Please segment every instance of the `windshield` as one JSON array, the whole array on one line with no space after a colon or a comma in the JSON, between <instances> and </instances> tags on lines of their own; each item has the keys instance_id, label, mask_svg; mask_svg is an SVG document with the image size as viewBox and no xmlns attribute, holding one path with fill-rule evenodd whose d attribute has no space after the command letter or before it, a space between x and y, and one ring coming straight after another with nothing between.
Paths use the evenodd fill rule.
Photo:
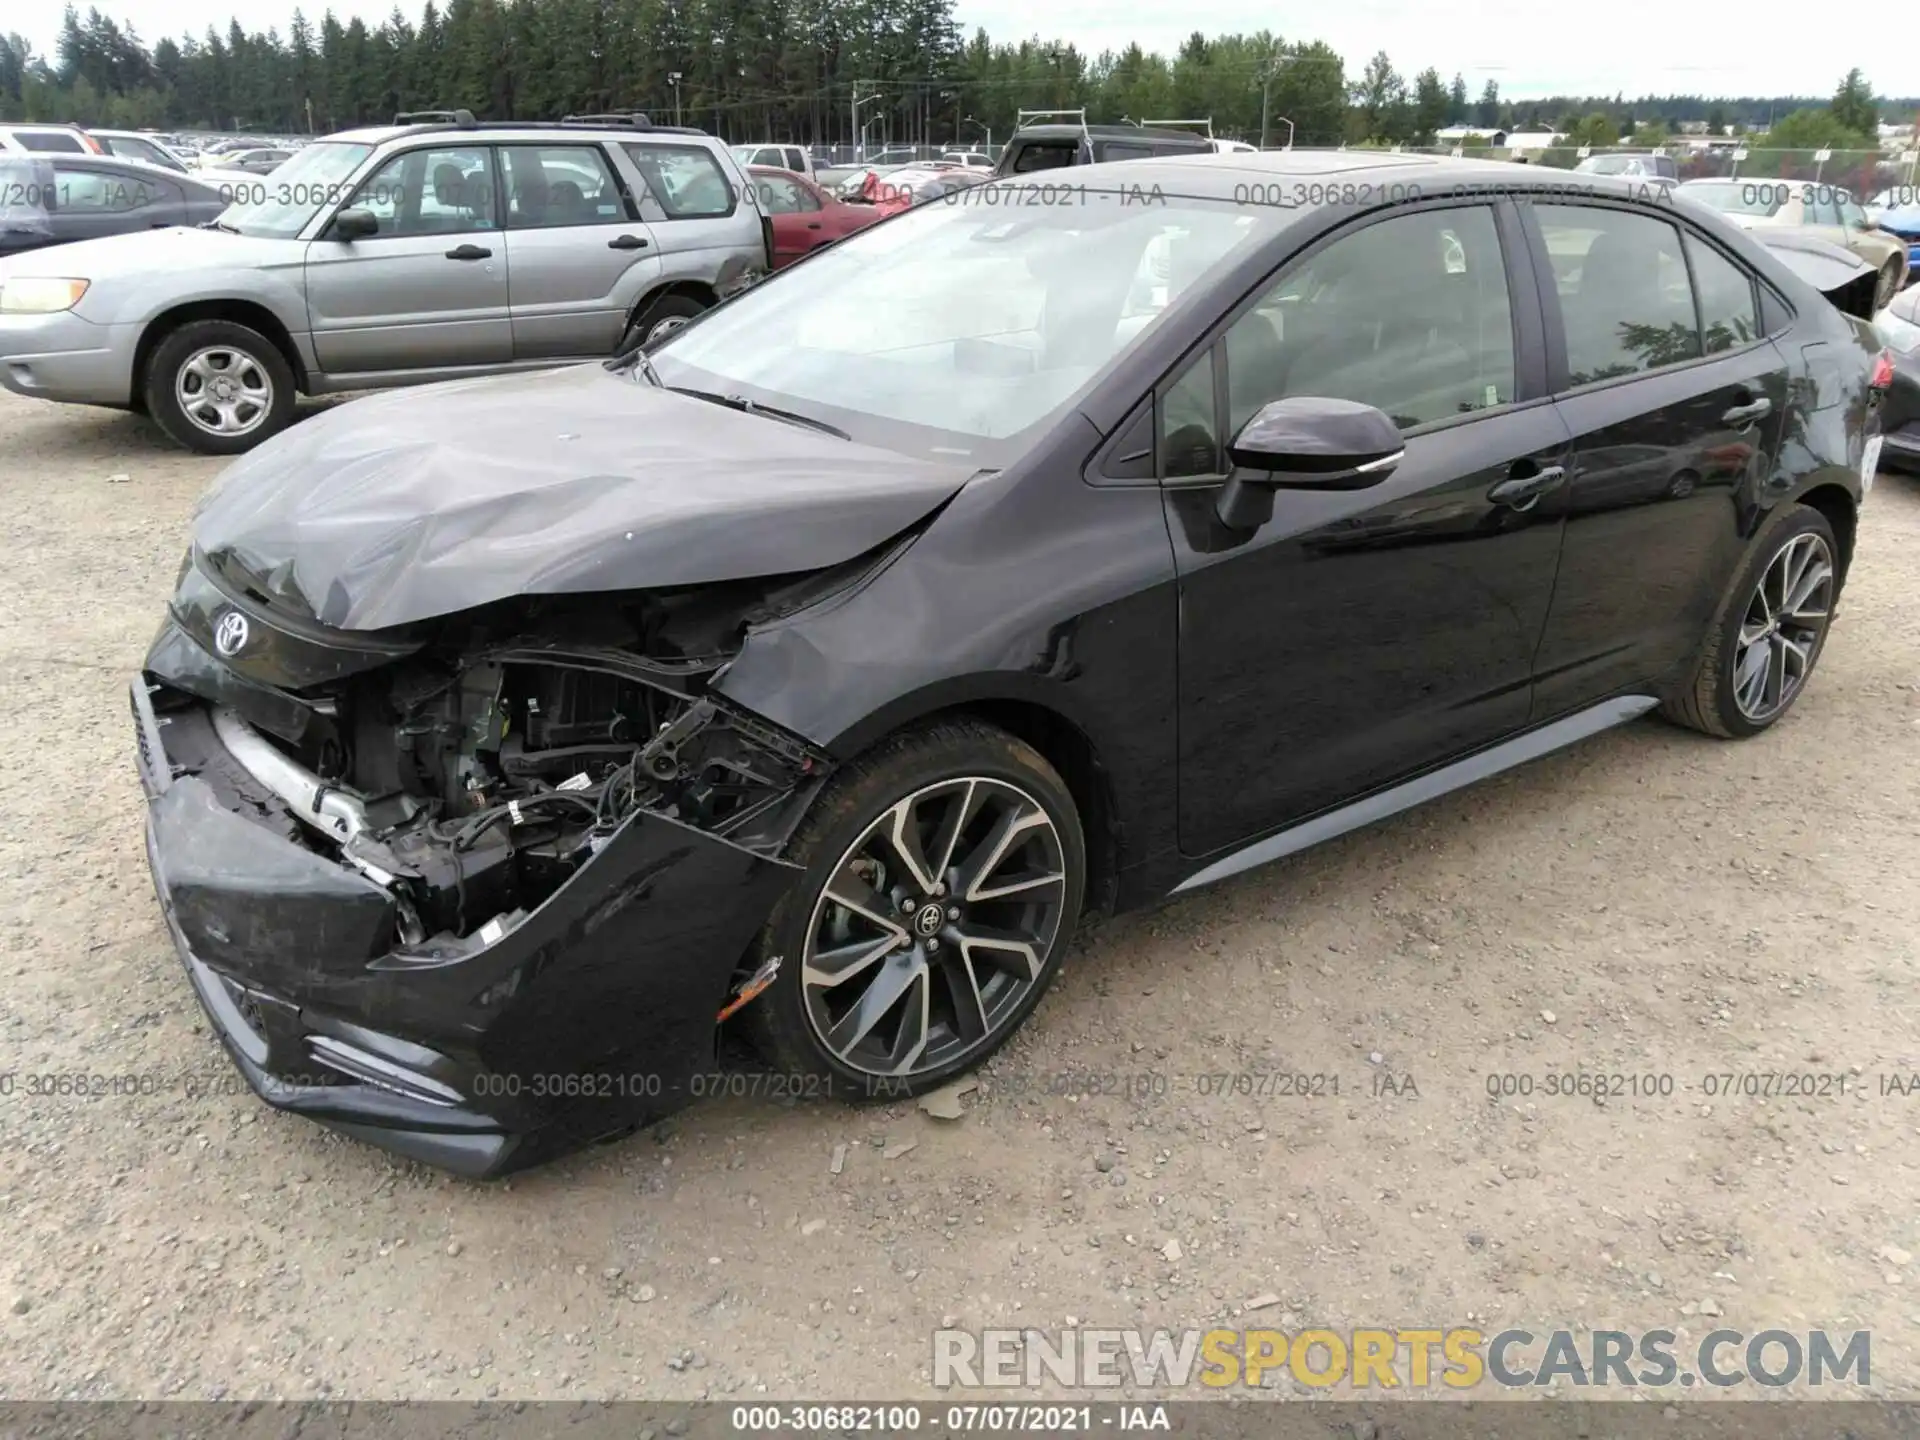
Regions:
<instances>
[{"instance_id":1,"label":"windshield","mask_svg":"<svg viewBox=\"0 0 1920 1440\"><path fill-rule=\"evenodd\" d=\"M347 191L346 182L373 149L363 143L319 142L306 146L276 167L270 175L253 180L220 178L215 188L231 202L216 223L249 236L286 239L296 236L322 207L341 199Z\"/></svg>"},{"instance_id":2,"label":"windshield","mask_svg":"<svg viewBox=\"0 0 1920 1440\"><path fill-rule=\"evenodd\" d=\"M1139 340L1191 284L1230 254L1283 226L1287 210L1159 195L1149 204L1091 194L1075 205L1017 206L1022 184L988 186L921 206L814 255L806 265L743 295L672 336L652 352L656 370L666 385L745 397L832 423L857 438L919 455L993 463L1013 448L1002 443L1059 413L1091 380Z\"/></svg>"},{"instance_id":3,"label":"windshield","mask_svg":"<svg viewBox=\"0 0 1920 1440\"><path fill-rule=\"evenodd\" d=\"M1777 215L1791 192L1791 187L1786 183L1715 181L1692 183L1682 187L1682 193L1688 198L1726 214L1768 217Z\"/></svg>"}]
</instances>

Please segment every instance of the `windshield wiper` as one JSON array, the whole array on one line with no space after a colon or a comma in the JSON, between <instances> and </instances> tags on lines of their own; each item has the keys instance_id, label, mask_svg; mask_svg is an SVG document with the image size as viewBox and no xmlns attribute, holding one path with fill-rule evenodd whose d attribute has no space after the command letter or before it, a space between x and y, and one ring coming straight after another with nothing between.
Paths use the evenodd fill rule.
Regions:
<instances>
[{"instance_id":1,"label":"windshield wiper","mask_svg":"<svg viewBox=\"0 0 1920 1440\"><path fill-rule=\"evenodd\" d=\"M212 220L202 224L200 228L216 230L237 235L241 233L237 227L218 220Z\"/></svg>"},{"instance_id":2,"label":"windshield wiper","mask_svg":"<svg viewBox=\"0 0 1920 1440\"><path fill-rule=\"evenodd\" d=\"M842 429L812 417L760 403L738 394L725 395L688 387L672 386L666 388L676 393L685 395L746 413L763 415L831 435L842 440L850 440L851 436Z\"/></svg>"},{"instance_id":3,"label":"windshield wiper","mask_svg":"<svg viewBox=\"0 0 1920 1440\"><path fill-rule=\"evenodd\" d=\"M626 373L636 369L658 388L666 388L644 347L637 347L626 355L618 356L606 362L606 368L613 373Z\"/></svg>"}]
</instances>

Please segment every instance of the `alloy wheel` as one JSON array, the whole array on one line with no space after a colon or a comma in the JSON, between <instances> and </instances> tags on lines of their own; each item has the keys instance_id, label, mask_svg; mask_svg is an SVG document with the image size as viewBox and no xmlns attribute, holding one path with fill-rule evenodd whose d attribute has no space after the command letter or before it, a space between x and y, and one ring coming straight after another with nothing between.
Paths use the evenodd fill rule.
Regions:
<instances>
[{"instance_id":1,"label":"alloy wheel","mask_svg":"<svg viewBox=\"0 0 1920 1440\"><path fill-rule=\"evenodd\" d=\"M649 329L646 336L646 343L651 344L674 332L688 323L686 316L669 316L660 320Z\"/></svg>"},{"instance_id":2,"label":"alloy wheel","mask_svg":"<svg viewBox=\"0 0 1920 1440\"><path fill-rule=\"evenodd\" d=\"M1734 652L1733 695L1741 715L1755 724L1770 720L1790 704L1808 676L1829 622L1834 592L1834 569L1830 547L1820 534L1804 533L1787 542L1764 570L1744 614Z\"/></svg>"},{"instance_id":3,"label":"alloy wheel","mask_svg":"<svg viewBox=\"0 0 1920 1440\"><path fill-rule=\"evenodd\" d=\"M806 1015L818 1041L840 1064L863 1074L906 1078L949 1066L988 1049L1024 1011L1024 1003L1040 980L1057 939L1068 888L1062 839L1048 811L1028 792L1004 780L967 775L922 788L893 804L869 824L837 860L809 918L801 979Z\"/></svg>"},{"instance_id":4,"label":"alloy wheel","mask_svg":"<svg viewBox=\"0 0 1920 1440\"><path fill-rule=\"evenodd\" d=\"M270 414L273 402L273 382L265 367L244 351L223 345L196 350L180 367L175 377L175 396L182 414L197 428L214 436L229 437L244 435L261 425Z\"/></svg>"}]
</instances>

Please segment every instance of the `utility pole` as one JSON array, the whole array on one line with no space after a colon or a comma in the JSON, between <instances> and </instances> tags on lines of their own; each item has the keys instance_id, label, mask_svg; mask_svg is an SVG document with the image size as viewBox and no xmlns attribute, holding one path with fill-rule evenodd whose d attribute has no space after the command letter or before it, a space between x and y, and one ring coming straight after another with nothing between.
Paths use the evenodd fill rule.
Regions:
<instances>
[{"instance_id":1,"label":"utility pole","mask_svg":"<svg viewBox=\"0 0 1920 1440\"><path fill-rule=\"evenodd\" d=\"M669 72L667 77L674 94L675 120L676 126L683 125L681 91L682 71Z\"/></svg>"},{"instance_id":2,"label":"utility pole","mask_svg":"<svg viewBox=\"0 0 1920 1440\"><path fill-rule=\"evenodd\" d=\"M1270 97L1271 85L1279 67L1288 57L1281 56L1279 43L1277 42L1262 63L1260 75L1262 87L1262 103L1260 141L1260 148L1264 150L1268 144ZM1290 131L1289 148L1291 148L1291 122L1289 122Z\"/></svg>"}]
</instances>

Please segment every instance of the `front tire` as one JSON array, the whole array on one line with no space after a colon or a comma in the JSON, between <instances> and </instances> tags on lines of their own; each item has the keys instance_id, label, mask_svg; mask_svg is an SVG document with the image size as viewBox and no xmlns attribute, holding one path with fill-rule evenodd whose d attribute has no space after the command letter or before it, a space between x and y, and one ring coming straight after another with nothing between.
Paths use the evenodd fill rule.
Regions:
<instances>
[{"instance_id":1,"label":"front tire","mask_svg":"<svg viewBox=\"0 0 1920 1440\"><path fill-rule=\"evenodd\" d=\"M1809 506L1795 505L1771 517L1721 605L1691 680L1664 703L1663 714L1673 721L1720 738L1747 738L1770 728L1793 706L1810 678L1828 632L1840 582L1835 536L1827 519Z\"/></svg>"},{"instance_id":2,"label":"front tire","mask_svg":"<svg viewBox=\"0 0 1920 1440\"><path fill-rule=\"evenodd\" d=\"M754 961L783 957L773 984L742 1013L747 1033L762 1057L778 1071L825 1078L854 1099L886 1099L922 1093L975 1066L997 1050L1030 1014L1055 976L1077 921L1087 879L1084 837L1072 796L1052 766L1026 743L979 721L952 719L892 737L836 775L797 831L787 853L805 872L768 918Z\"/></svg>"},{"instance_id":3,"label":"front tire","mask_svg":"<svg viewBox=\"0 0 1920 1440\"><path fill-rule=\"evenodd\" d=\"M235 455L249 450L290 423L294 409L295 379L288 361L268 338L249 327L228 321L208 320L184 323L163 338L150 355L141 389L148 413L170 437L187 448L209 455Z\"/></svg>"}]
</instances>

